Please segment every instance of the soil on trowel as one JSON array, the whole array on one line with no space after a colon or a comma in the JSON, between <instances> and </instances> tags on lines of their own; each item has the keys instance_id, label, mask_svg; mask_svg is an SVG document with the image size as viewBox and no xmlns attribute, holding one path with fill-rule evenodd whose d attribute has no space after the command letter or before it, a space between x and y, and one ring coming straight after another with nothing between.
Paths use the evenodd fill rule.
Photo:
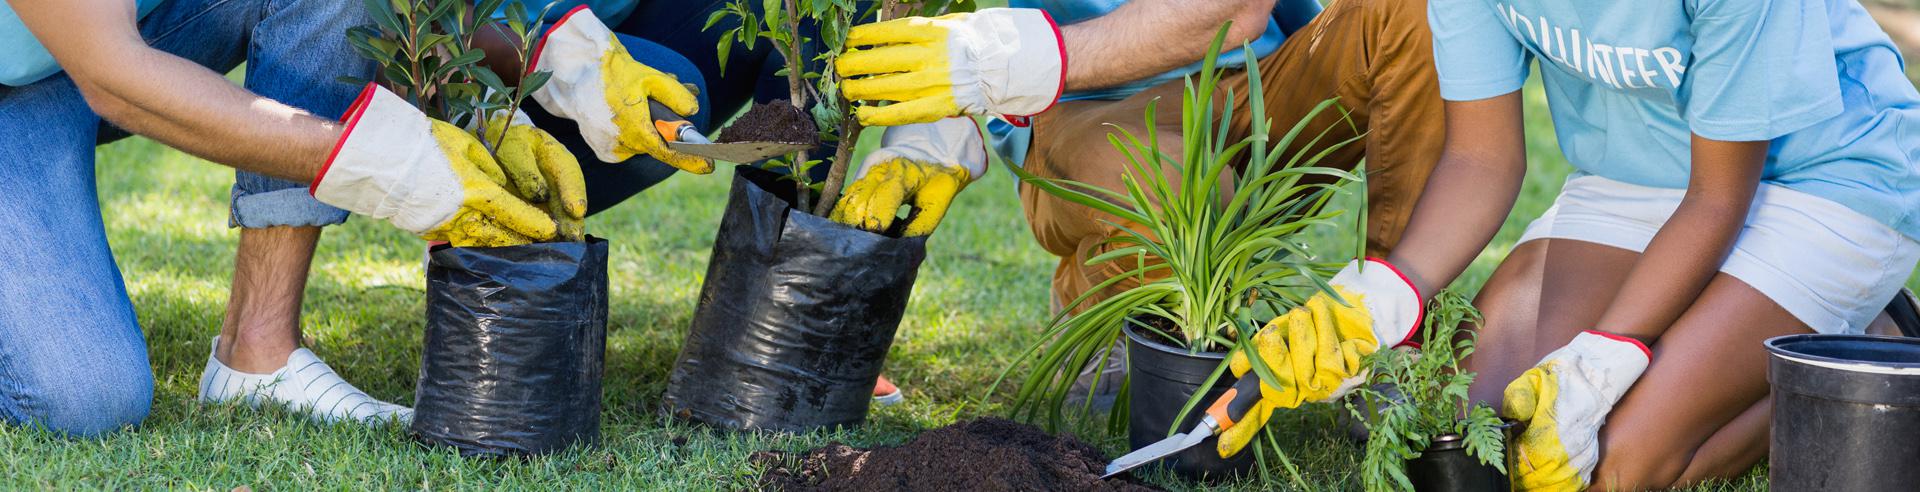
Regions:
<instances>
[{"instance_id":1,"label":"soil on trowel","mask_svg":"<svg viewBox=\"0 0 1920 492\"><path fill-rule=\"evenodd\" d=\"M818 144L818 135L812 117L804 111L793 106L788 100L781 99L765 104L754 104L730 125L719 133L717 143L745 142L770 142Z\"/></svg>"},{"instance_id":2,"label":"soil on trowel","mask_svg":"<svg viewBox=\"0 0 1920 492\"><path fill-rule=\"evenodd\" d=\"M1032 426L997 418L982 418L933 429L900 446L860 449L837 443L802 453L756 452L750 459L769 468L759 483L762 490L793 491L1144 491L1159 490L1125 480L1124 476L1103 481L1099 479L1108 461L1096 448L1072 437L1052 435Z\"/></svg>"}]
</instances>

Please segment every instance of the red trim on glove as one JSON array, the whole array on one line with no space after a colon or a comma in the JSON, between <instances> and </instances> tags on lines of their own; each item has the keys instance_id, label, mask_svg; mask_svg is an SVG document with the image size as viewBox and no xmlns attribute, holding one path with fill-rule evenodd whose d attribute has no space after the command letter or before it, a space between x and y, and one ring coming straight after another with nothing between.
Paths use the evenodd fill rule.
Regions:
<instances>
[{"instance_id":1,"label":"red trim on glove","mask_svg":"<svg viewBox=\"0 0 1920 492\"><path fill-rule=\"evenodd\" d=\"M1415 301L1418 305L1418 314L1407 334L1403 340L1392 346L1396 347L1404 345L1417 348L1421 345L1414 340L1424 319L1425 313L1425 306L1417 286L1402 272L1395 266L1383 259L1369 256L1365 261L1379 264L1390 270L1404 282L1414 293Z\"/></svg>"},{"instance_id":2,"label":"red trim on glove","mask_svg":"<svg viewBox=\"0 0 1920 492\"><path fill-rule=\"evenodd\" d=\"M313 195L315 191L340 151L344 146L347 140L378 87L370 81L363 89L354 102L341 117L340 121L346 125L334 147L330 152L323 166L316 174L309 186L309 195Z\"/></svg>"},{"instance_id":3,"label":"red trim on glove","mask_svg":"<svg viewBox=\"0 0 1920 492\"><path fill-rule=\"evenodd\" d=\"M1645 354L1649 361L1651 360L1651 352L1649 348L1640 341L1630 337L1594 330L1586 330L1585 333L1589 333L1613 340L1632 344Z\"/></svg>"},{"instance_id":4,"label":"red trim on glove","mask_svg":"<svg viewBox=\"0 0 1920 492\"><path fill-rule=\"evenodd\" d=\"M561 18L548 28L547 32L536 45L528 64L524 69L523 75L532 73L536 69L548 38L574 15L582 11L589 10L588 5L582 4L570 10L565 14Z\"/></svg>"},{"instance_id":5,"label":"red trim on glove","mask_svg":"<svg viewBox=\"0 0 1920 492\"><path fill-rule=\"evenodd\" d=\"M1003 118L1015 127L1030 127L1032 116L1042 113L1056 105L1064 94L1064 89L1068 68L1068 58L1063 35L1058 24L1047 11L1041 10L1042 14L1052 28L1056 41L1060 63L1060 77L1055 96L1048 106L1037 112L1026 115L1009 115Z\"/></svg>"}]
</instances>

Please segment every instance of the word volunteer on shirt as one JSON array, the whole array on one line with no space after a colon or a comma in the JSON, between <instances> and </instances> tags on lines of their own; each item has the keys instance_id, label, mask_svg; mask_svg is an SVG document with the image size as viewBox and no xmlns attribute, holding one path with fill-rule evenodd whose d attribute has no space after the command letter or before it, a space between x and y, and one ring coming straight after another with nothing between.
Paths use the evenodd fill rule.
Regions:
<instances>
[{"instance_id":1,"label":"word volunteer on shirt","mask_svg":"<svg viewBox=\"0 0 1920 492\"><path fill-rule=\"evenodd\" d=\"M1686 69L1685 57L1680 49L1670 46L1663 46L1650 48L1612 45L1587 37L1577 28L1569 29L1554 25L1546 16L1531 17L1504 3L1495 3L1501 19L1530 40L1547 59L1616 89L1631 88L1678 88Z\"/></svg>"}]
</instances>

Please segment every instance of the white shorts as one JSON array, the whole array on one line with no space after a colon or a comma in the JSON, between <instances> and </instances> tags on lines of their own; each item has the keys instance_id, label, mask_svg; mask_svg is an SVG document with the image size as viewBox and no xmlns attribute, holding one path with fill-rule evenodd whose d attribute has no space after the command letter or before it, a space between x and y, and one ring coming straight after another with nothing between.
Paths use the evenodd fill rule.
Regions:
<instances>
[{"instance_id":1,"label":"white shorts","mask_svg":"<svg viewBox=\"0 0 1920 492\"><path fill-rule=\"evenodd\" d=\"M1822 333L1862 333L1898 292L1920 258L1920 243L1872 219L1832 201L1776 185L1762 184L1757 193L1748 220L1720 271L1746 282L1811 328ZM1519 242L1545 238L1571 239L1642 252L1678 206L1686 190L1640 186L1596 176L1580 176L1568 181L1552 207L1529 225Z\"/></svg>"}]
</instances>

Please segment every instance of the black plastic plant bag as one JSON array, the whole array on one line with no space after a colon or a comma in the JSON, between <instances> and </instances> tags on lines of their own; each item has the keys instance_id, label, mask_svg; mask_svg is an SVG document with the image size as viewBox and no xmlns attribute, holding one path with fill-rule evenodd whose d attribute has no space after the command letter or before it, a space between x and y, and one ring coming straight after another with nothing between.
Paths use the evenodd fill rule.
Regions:
<instances>
[{"instance_id":1,"label":"black plastic plant bag","mask_svg":"<svg viewBox=\"0 0 1920 492\"><path fill-rule=\"evenodd\" d=\"M725 428L798 432L858 424L865 419L874 386L908 300L917 271L925 255L925 238L895 238L866 232L792 209L794 184L769 171L745 166L738 167L691 328L671 375L665 399L669 411L677 416Z\"/></svg>"},{"instance_id":2,"label":"black plastic plant bag","mask_svg":"<svg viewBox=\"0 0 1920 492\"><path fill-rule=\"evenodd\" d=\"M518 456L543 454L598 440L607 313L607 241L589 236L587 242L557 242L493 248L434 248L427 269L427 324L411 431L424 443L455 447L462 456Z\"/></svg>"}]
</instances>

